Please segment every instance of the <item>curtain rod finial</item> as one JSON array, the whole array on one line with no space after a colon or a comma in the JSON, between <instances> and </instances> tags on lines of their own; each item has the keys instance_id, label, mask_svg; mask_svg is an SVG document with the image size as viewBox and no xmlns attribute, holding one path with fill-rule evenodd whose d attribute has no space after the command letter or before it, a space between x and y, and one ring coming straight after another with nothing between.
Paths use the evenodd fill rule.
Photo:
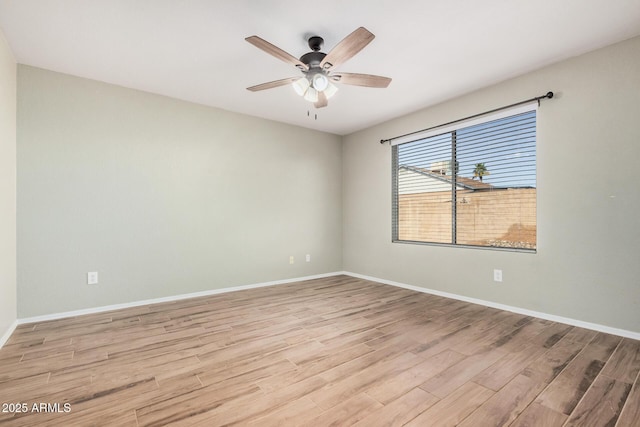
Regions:
<instances>
[{"instance_id":1,"label":"curtain rod finial","mask_svg":"<svg viewBox=\"0 0 640 427\"><path fill-rule=\"evenodd\" d=\"M553 92L549 91L546 95L546 97L550 99L553 98L554 94Z\"/></svg>"}]
</instances>

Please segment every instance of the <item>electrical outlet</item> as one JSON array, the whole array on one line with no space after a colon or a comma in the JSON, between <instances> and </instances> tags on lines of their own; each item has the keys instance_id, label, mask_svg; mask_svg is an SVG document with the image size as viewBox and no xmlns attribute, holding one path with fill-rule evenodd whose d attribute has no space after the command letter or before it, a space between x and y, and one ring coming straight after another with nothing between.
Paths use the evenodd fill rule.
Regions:
<instances>
[{"instance_id":1,"label":"electrical outlet","mask_svg":"<svg viewBox=\"0 0 640 427\"><path fill-rule=\"evenodd\" d=\"M311 256L312 255L308 254L306 256L306 262L310 262L311 260Z\"/></svg>"},{"instance_id":2,"label":"electrical outlet","mask_svg":"<svg viewBox=\"0 0 640 427\"><path fill-rule=\"evenodd\" d=\"M502 270L496 269L494 269L494 275L493 273L494 281L497 282L501 282L503 281Z\"/></svg>"},{"instance_id":3,"label":"electrical outlet","mask_svg":"<svg viewBox=\"0 0 640 427\"><path fill-rule=\"evenodd\" d=\"M87 275L87 284L90 285L94 285L98 284L98 272L88 272Z\"/></svg>"},{"instance_id":4,"label":"electrical outlet","mask_svg":"<svg viewBox=\"0 0 640 427\"><path fill-rule=\"evenodd\" d=\"M289 259L289 264L294 264L294 256L290 256Z\"/></svg>"}]
</instances>

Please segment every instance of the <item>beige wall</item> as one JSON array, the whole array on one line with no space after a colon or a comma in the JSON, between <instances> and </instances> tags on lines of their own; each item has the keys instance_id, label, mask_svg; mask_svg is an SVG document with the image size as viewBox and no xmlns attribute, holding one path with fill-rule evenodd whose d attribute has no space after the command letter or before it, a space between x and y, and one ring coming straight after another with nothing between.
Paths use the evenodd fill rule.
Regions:
<instances>
[{"instance_id":1,"label":"beige wall","mask_svg":"<svg viewBox=\"0 0 640 427\"><path fill-rule=\"evenodd\" d=\"M21 318L208 290L332 272L341 270L342 182L341 141L338 136L259 119L21 65L18 69L18 271L19 291L18 313ZM99 283L96 287L85 284L88 271L99 271ZM304 262L304 254L311 254L311 263ZM295 264L289 265L289 255L295 255Z\"/></svg>"},{"instance_id":2,"label":"beige wall","mask_svg":"<svg viewBox=\"0 0 640 427\"><path fill-rule=\"evenodd\" d=\"M2 32L0 30L0 340L17 319L16 308L17 291L16 286L16 64L11 51Z\"/></svg>"},{"instance_id":3,"label":"beige wall","mask_svg":"<svg viewBox=\"0 0 640 427\"><path fill-rule=\"evenodd\" d=\"M347 271L570 318L640 332L640 196L638 175L640 154L640 38L635 38L560 63L362 131L344 138L343 153L343 266ZM538 254L391 243L391 147L379 144L380 140L446 122L545 93L550 90L556 93L555 99L544 101L538 112L538 209ZM503 269L503 283L493 282L493 269Z\"/></svg>"}]
</instances>

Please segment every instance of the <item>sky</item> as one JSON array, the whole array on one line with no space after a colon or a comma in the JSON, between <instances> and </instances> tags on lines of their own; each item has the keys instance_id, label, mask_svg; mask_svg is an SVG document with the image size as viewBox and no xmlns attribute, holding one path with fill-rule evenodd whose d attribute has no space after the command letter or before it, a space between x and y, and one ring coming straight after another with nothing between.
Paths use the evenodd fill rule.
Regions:
<instances>
[{"instance_id":1,"label":"sky","mask_svg":"<svg viewBox=\"0 0 640 427\"><path fill-rule=\"evenodd\" d=\"M472 178L476 163L484 163L489 175L483 177L483 181L502 188L527 187L536 187L536 111L531 111L526 113L456 130L456 150L459 176ZM451 164L452 132L398 145L398 164L430 169L445 167Z\"/></svg>"}]
</instances>

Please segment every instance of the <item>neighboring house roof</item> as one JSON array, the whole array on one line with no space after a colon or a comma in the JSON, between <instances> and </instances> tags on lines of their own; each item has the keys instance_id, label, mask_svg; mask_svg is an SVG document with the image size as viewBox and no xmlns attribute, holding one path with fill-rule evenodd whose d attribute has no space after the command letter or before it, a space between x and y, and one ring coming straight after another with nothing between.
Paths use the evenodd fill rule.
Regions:
<instances>
[{"instance_id":1,"label":"neighboring house roof","mask_svg":"<svg viewBox=\"0 0 640 427\"><path fill-rule=\"evenodd\" d=\"M452 176L443 174L441 171L435 171L417 167L405 165L400 165L398 169L403 169L438 180L444 182L451 184L452 180ZM456 185L463 188L476 191L481 190L487 190L494 189L493 185L462 176L456 176Z\"/></svg>"}]
</instances>

